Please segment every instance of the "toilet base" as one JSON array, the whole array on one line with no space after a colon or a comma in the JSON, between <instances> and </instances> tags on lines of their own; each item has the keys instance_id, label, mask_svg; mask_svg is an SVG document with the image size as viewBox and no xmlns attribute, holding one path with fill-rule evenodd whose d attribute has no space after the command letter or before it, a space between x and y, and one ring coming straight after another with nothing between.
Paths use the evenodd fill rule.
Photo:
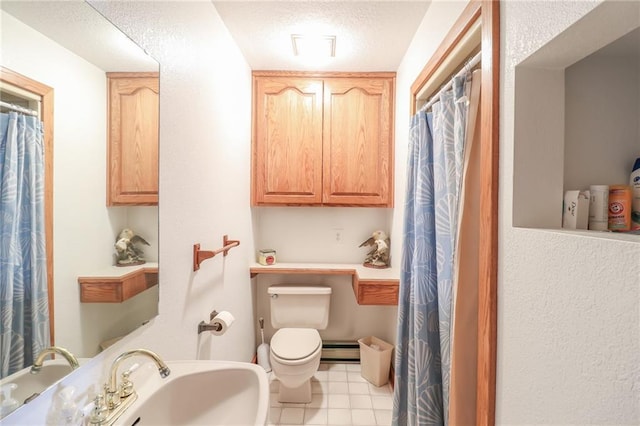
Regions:
<instances>
[{"instance_id":1,"label":"toilet base","mask_svg":"<svg viewBox=\"0 0 640 426\"><path fill-rule=\"evenodd\" d=\"M278 401L282 403L307 403L311 402L312 397L311 380L309 379L300 386L295 388L288 388L284 386L281 381L279 387L279 392Z\"/></svg>"}]
</instances>

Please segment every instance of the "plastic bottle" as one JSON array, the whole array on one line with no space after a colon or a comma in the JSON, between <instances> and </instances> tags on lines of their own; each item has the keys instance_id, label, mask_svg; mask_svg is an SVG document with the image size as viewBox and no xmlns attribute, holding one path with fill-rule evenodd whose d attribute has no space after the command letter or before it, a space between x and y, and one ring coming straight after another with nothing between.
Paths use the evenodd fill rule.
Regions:
<instances>
[{"instance_id":1,"label":"plastic bottle","mask_svg":"<svg viewBox=\"0 0 640 426\"><path fill-rule=\"evenodd\" d=\"M616 231L629 231L631 228L631 214L632 194L631 187L626 185L615 185L610 186L609 195L609 203L608 226L609 230Z\"/></svg>"},{"instance_id":2,"label":"plastic bottle","mask_svg":"<svg viewBox=\"0 0 640 426\"><path fill-rule=\"evenodd\" d=\"M13 391L18 387L16 383L8 383L0 386L0 391L2 395L2 401L0 405L0 418L4 417L16 409L19 408L20 404L16 399L12 398L11 393Z\"/></svg>"},{"instance_id":3,"label":"plastic bottle","mask_svg":"<svg viewBox=\"0 0 640 426\"><path fill-rule=\"evenodd\" d=\"M72 385L64 388L56 395L55 408L51 424L58 426L66 426L79 425L81 421L81 412L78 408L74 400L75 389Z\"/></svg>"},{"instance_id":4,"label":"plastic bottle","mask_svg":"<svg viewBox=\"0 0 640 426\"><path fill-rule=\"evenodd\" d=\"M630 185L632 188L632 201L631 224L631 230L640 230L640 157L638 157L635 162L630 177Z\"/></svg>"},{"instance_id":5,"label":"plastic bottle","mask_svg":"<svg viewBox=\"0 0 640 426\"><path fill-rule=\"evenodd\" d=\"M605 231L608 230L608 215L609 185L590 185L590 201L589 212L588 229L593 230Z\"/></svg>"}]
</instances>

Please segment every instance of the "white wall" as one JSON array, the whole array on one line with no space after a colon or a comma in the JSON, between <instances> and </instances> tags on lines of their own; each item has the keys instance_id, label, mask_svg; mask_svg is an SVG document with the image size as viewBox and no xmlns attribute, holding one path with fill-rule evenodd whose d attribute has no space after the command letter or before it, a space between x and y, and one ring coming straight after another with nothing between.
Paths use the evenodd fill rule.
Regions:
<instances>
[{"instance_id":1,"label":"white wall","mask_svg":"<svg viewBox=\"0 0 640 426\"><path fill-rule=\"evenodd\" d=\"M106 209L106 77L103 71L2 11L2 65L54 89L54 275L54 289L55 343L68 349L78 356L89 357L97 354L100 342L129 332L157 312L157 290L143 293L124 304L81 304L77 277L101 270L113 263L113 243L118 232L128 224L128 218L134 215L145 224L140 234L148 238L152 246L144 250L150 260L157 260L157 207L137 212L127 208Z\"/></svg>"},{"instance_id":2,"label":"white wall","mask_svg":"<svg viewBox=\"0 0 640 426\"><path fill-rule=\"evenodd\" d=\"M406 173L409 115L409 98L411 85L466 5L466 1L434 1L430 6L409 47L397 72L395 110L395 200L393 209L353 208L254 208L254 227L256 248L275 248L279 261L360 263L367 251L357 246L375 229L384 229L390 234L392 266L399 268L401 259ZM397 325L397 307L358 306L355 301L350 280L344 277L323 277L297 276L291 277L257 276L257 315L265 317L265 333L268 338L273 332L269 324L269 310L266 289L271 284L304 280L330 285L333 290L330 323L328 329L320 332L324 340L354 340L371 334L395 344ZM339 232L340 237L338 242L336 236Z\"/></svg>"},{"instance_id":3,"label":"white wall","mask_svg":"<svg viewBox=\"0 0 640 426\"><path fill-rule=\"evenodd\" d=\"M402 251L401 241L404 227L404 205L406 196L407 152L409 137L411 86L459 16L466 6L468 1L458 1L434 0L430 5L407 50L397 71L396 81L395 140L395 207L392 213L392 234L400 237L396 237L396 244L392 246L392 257L396 259L396 266L400 262ZM394 330L394 341L396 336Z\"/></svg>"},{"instance_id":4,"label":"white wall","mask_svg":"<svg viewBox=\"0 0 640 426\"><path fill-rule=\"evenodd\" d=\"M500 176L497 386L496 423L513 425L532 424L636 424L640 418L640 373L640 307L640 243L602 239L579 234L515 228L511 225L514 170L514 86L515 66L600 3L596 1L566 2L501 2L501 71ZM582 34L583 39L600 37L598 32ZM612 28L610 22L602 22Z\"/></svg>"},{"instance_id":5,"label":"white wall","mask_svg":"<svg viewBox=\"0 0 640 426\"><path fill-rule=\"evenodd\" d=\"M391 229L391 209L377 208L327 207L264 207L253 209L256 248L272 248L276 250L278 262L308 262L361 264L368 251L368 247L358 248L359 244L368 239L373 231L381 229L389 233L392 248L401 244L401 234L392 234ZM327 329L319 332L323 340L354 341L362 337L373 335L389 342L395 342L397 307L361 306L357 304L352 288L350 276L312 275L269 275L258 275L255 279L256 314L265 318L265 339L269 341L274 331L270 323L269 297L267 291L268 286L283 283L299 283L329 285L332 289L330 318ZM400 256L391 258L392 267L399 265Z\"/></svg>"},{"instance_id":6,"label":"white wall","mask_svg":"<svg viewBox=\"0 0 640 426\"><path fill-rule=\"evenodd\" d=\"M389 234L392 246L400 245L401 235L392 235L390 217L392 209L382 208L336 207L261 207L253 208L256 249L271 248L277 250L277 260L283 262L362 263L367 252L368 248L358 248L359 244L368 239L375 230L380 229ZM393 258L392 265L400 259Z\"/></svg>"},{"instance_id":7,"label":"white wall","mask_svg":"<svg viewBox=\"0 0 640 426\"><path fill-rule=\"evenodd\" d=\"M513 168L514 65L594 7L598 2L502 2L501 71L500 225L497 424L637 424L640 355L638 327L639 251L637 243L614 241L511 227L511 208ZM250 72L209 3L153 3L97 4L115 22L144 45L161 63L161 189L160 314L150 327L137 331L127 344L149 347L168 359L196 357L198 344L194 329L211 308L231 310L239 320L226 336L202 342L213 358L249 359L254 349L251 284L247 267L254 257L249 202ZM406 152L409 87L463 8L466 2L434 1L398 71L396 114L396 208L393 213L392 234L401 235ZM191 246L195 241L216 249L223 232L243 242L224 259L207 260L198 273L191 273ZM120 346L65 380L83 389L104 377L106 366ZM7 424L38 423L53 393L52 389L31 404L30 411L4 420ZM235 181L233 189L221 183ZM392 249L398 259L398 244Z\"/></svg>"},{"instance_id":8,"label":"white wall","mask_svg":"<svg viewBox=\"0 0 640 426\"><path fill-rule=\"evenodd\" d=\"M501 2L501 107L498 316L497 403L496 424L514 425L617 424L636 424L640 418L640 370L640 245L634 242L604 240L580 235L516 228L512 226L514 135L514 66L596 6L599 1L553 2ZM403 117L408 117L409 88L467 2L436 2L432 3L397 73L396 176L403 177L408 126L402 124ZM402 200L398 197L393 222L396 235L402 220ZM397 178L397 186L404 186L404 179ZM399 188L397 194L404 195L404 189Z\"/></svg>"},{"instance_id":9,"label":"white wall","mask_svg":"<svg viewBox=\"0 0 640 426\"><path fill-rule=\"evenodd\" d=\"M210 2L95 2L95 6L119 27L147 50L160 64L160 230L160 315L137 338L127 341L128 345L147 347L158 352L164 359L183 359L206 358L250 361L255 350L252 287L248 271L250 262L254 260L253 237L249 197L251 114L251 77L249 68ZM207 319L213 309L229 311L238 319L225 336L212 338L210 334L197 335L197 323ZM192 246L198 242L205 251L221 248L224 234L241 242L240 246L231 250L227 257L219 256L205 261L197 273L192 270Z\"/></svg>"},{"instance_id":10,"label":"white wall","mask_svg":"<svg viewBox=\"0 0 640 426\"><path fill-rule=\"evenodd\" d=\"M605 49L584 59L566 69L565 73L566 87L565 163L564 184L565 190L576 189L588 189L589 185L598 184L603 185L628 184L631 170L636 157L640 154L640 134L638 128L640 113L640 53L636 52L635 56L622 56L606 52Z\"/></svg>"},{"instance_id":11,"label":"white wall","mask_svg":"<svg viewBox=\"0 0 640 426\"><path fill-rule=\"evenodd\" d=\"M253 235L249 198L251 114L251 76L249 68L210 2L91 2L98 9L160 62L160 192L159 219L161 230L159 245L160 281L159 317L96 357L75 374L68 375L62 383L75 386L80 397L94 393L106 378L108 367L115 356L127 348L144 347L155 351L166 360L205 358L250 361L255 350L252 284L249 277L249 265L254 259ZM3 424L45 424L45 417L56 389L49 389L25 408L3 419ZM237 320L225 336L197 335L197 323L208 318L212 309L231 311ZM192 271L192 248L194 243L201 243L203 249L220 249L224 233L241 241L240 246L231 250L227 257L218 256L203 263L198 273Z\"/></svg>"},{"instance_id":12,"label":"white wall","mask_svg":"<svg viewBox=\"0 0 640 426\"><path fill-rule=\"evenodd\" d=\"M395 343L397 324L397 306L376 306L358 305L352 288L351 276L313 275L283 275L267 274L257 276L256 289L256 317L264 317L265 323L264 333L266 342L270 340L275 331L270 322L270 298L266 291L270 285L291 284L320 285L328 286L332 288L329 322L327 329L319 331L322 339L326 341L343 341L354 342L363 337L372 335L391 343ZM259 343L259 333L256 337L256 344Z\"/></svg>"},{"instance_id":13,"label":"white wall","mask_svg":"<svg viewBox=\"0 0 640 426\"><path fill-rule=\"evenodd\" d=\"M513 174L513 222L514 226L554 229L561 228L561 206L565 189L587 188L595 182L622 183L627 182L632 159L640 146L636 133L638 69L632 62L625 64L611 55L620 55L622 50L636 50L637 38L629 38L629 32L640 25L640 5L636 2L608 1L552 39L532 51L515 66L514 141ZM576 9L571 3L563 2L558 7ZM601 55L608 55L608 59L596 59ZM524 7L536 3L525 2Z\"/></svg>"},{"instance_id":14,"label":"white wall","mask_svg":"<svg viewBox=\"0 0 640 426\"><path fill-rule=\"evenodd\" d=\"M431 4L410 45L397 71L396 83L395 138L395 177L396 195L392 221L392 234L401 236L403 231L404 210L406 183L407 150L409 138L410 109L410 88L447 33L467 4L467 1L434 0ZM399 261L401 257L401 244L394 244L392 248L392 256Z\"/></svg>"}]
</instances>

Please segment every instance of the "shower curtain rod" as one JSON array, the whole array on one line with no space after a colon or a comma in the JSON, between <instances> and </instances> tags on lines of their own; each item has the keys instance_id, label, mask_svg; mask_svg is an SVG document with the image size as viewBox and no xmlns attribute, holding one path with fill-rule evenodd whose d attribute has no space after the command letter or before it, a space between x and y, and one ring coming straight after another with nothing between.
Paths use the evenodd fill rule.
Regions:
<instances>
[{"instance_id":1,"label":"shower curtain rod","mask_svg":"<svg viewBox=\"0 0 640 426\"><path fill-rule=\"evenodd\" d=\"M419 112L423 112L434 104L440 97L444 92L452 87L454 79L457 77L461 76L465 73L470 70L475 66L481 62L481 56L482 52L479 52L467 62L458 73L457 73L435 94L428 100L426 104L422 106L419 110Z\"/></svg>"},{"instance_id":2,"label":"shower curtain rod","mask_svg":"<svg viewBox=\"0 0 640 426\"><path fill-rule=\"evenodd\" d=\"M2 101L0 101L0 107L8 108L8 109L25 114L33 116L39 116L38 112L33 110L16 105Z\"/></svg>"}]
</instances>

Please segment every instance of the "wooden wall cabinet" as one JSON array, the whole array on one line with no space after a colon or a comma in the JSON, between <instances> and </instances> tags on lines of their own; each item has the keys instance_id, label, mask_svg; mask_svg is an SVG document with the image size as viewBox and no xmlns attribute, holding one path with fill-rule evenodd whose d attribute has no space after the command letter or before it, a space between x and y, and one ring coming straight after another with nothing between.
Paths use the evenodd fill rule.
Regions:
<instances>
[{"instance_id":1,"label":"wooden wall cabinet","mask_svg":"<svg viewBox=\"0 0 640 426\"><path fill-rule=\"evenodd\" d=\"M108 127L107 206L130 205L158 205L158 140L159 118L159 73L107 73L108 85Z\"/></svg>"},{"instance_id":2,"label":"wooden wall cabinet","mask_svg":"<svg viewBox=\"0 0 640 426\"><path fill-rule=\"evenodd\" d=\"M393 124L395 73L312 73L254 72L253 148L252 169L252 205L339 205L393 207Z\"/></svg>"}]
</instances>

